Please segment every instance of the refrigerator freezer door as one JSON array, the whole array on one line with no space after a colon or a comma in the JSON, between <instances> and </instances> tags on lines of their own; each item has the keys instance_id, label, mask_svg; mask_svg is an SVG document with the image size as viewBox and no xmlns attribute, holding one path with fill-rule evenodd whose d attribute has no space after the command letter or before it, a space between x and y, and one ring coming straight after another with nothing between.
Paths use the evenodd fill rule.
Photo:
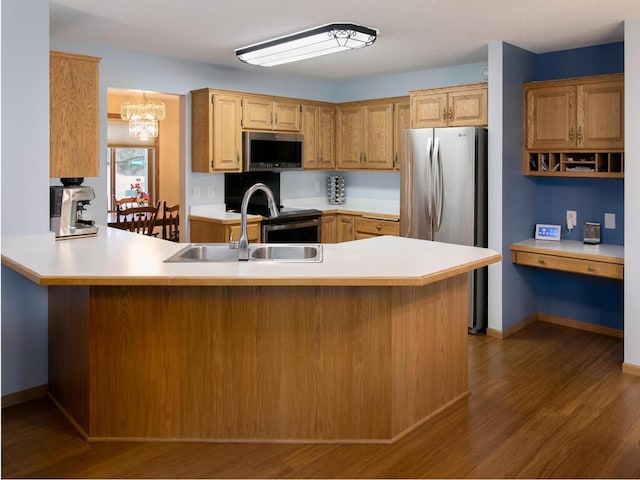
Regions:
<instances>
[{"instance_id":1,"label":"refrigerator freezer door","mask_svg":"<svg viewBox=\"0 0 640 480\"><path fill-rule=\"evenodd\" d=\"M453 128L435 129L435 138L434 142L438 144L439 148L437 153L440 161L434 162L442 169L437 173L438 195L439 226L434 235L434 240L444 242L473 246L475 242L475 183L476 175L475 148L476 128Z\"/></svg>"},{"instance_id":2,"label":"refrigerator freezer door","mask_svg":"<svg viewBox=\"0 0 640 480\"><path fill-rule=\"evenodd\" d=\"M430 240L432 239L431 218L430 212L431 206L431 161L430 154L433 143L433 129L401 130L400 167L401 174L400 179L401 184L400 209L400 236Z\"/></svg>"}]
</instances>

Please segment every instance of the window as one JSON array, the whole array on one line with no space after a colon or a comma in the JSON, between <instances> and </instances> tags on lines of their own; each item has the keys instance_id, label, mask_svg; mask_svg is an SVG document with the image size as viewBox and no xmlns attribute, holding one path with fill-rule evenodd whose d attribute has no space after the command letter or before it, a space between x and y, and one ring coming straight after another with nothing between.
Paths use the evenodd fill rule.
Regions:
<instances>
[{"instance_id":1,"label":"window","mask_svg":"<svg viewBox=\"0 0 640 480\"><path fill-rule=\"evenodd\" d=\"M107 190L109 210L116 211L115 200L136 195L131 186L139 183L142 190L148 194L150 203L155 204L158 198L157 185L157 151L155 138L144 141L128 136L128 129L127 122L117 118L108 118L108 127L107 180Z\"/></svg>"}]
</instances>

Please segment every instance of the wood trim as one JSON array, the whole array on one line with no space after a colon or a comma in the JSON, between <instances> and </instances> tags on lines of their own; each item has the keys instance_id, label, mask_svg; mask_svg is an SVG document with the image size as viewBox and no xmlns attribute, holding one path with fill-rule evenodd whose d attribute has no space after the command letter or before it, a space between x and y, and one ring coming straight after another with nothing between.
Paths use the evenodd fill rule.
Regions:
<instances>
[{"instance_id":1,"label":"wood trim","mask_svg":"<svg viewBox=\"0 0 640 480\"><path fill-rule=\"evenodd\" d=\"M494 338L503 339L507 338L525 328L536 321L537 321L537 314L534 314L513 325L504 330L493 329L491 328L487 328L486 335Z\"/></svg>"},{"instance_id":2,"label":"wood trim","mask_svg":"<svg viewBox=\"0 0 640 480\"><path fill-rule=\"evenodd\" d=\"M593 324L586 322L580 321L538 312L537 317L538 321L555 324L586 331L619 338L624 338L624 331L608 327Z\"/></svg>"},{"instance_id":3,"label":"wood trim","mask_svg":"<svg viewBox=\"0 0 640 480\"><path fill-rule=\"evenodd\" d=\"M575 251L563 250L551 248L546 248L539 246L532 246L515 243L510 246L512 253L519 252L553 256L558 257L564 257L574 259L620 265L624 265L624 258L588 253L583 253Z\"/></svg>"},{"instance_id":4,"label":"wood trim","mask_svg":"<svg viewBox=\"0 0 640 480\"><path fill-rule=\"evenodd\" d=\"M49 388L48 383L9 394L3 395L2 398L2 404L1 406L3 409L9 407L23 403L43 397L47 395Z\"/></svg>"},{"instance_id":5,"label":"wood trim","mask_svg":"<svg viewBox=\"0 0 640 480\"><path fill-rule=\"evenodd\" d=\"M598 83L608 81L614 81L624 79L624 73L620 73L616 74L594 75L593 76L577 77L553 80L536 81L526 82L523 83L523 90L531 87L548 86L561 86L579 84L585 84Z\"/></svg>"},{"instance_id":6,"label":"wood trim","mask_svg":"<svg viewBox=\"0 0 640 480\"><path fill-rule=\"evenodd\" d=\"M622 366L622 371L625 373L637 376L640 376L640 366L624 362Z\"/></svg>"}]
</instances>

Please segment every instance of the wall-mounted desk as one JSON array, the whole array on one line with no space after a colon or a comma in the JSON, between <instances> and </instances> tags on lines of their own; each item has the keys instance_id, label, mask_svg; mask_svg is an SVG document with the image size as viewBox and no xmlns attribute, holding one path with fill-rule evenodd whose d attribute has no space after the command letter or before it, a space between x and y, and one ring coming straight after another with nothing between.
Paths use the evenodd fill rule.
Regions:
<instances>
[{"instance_id":1,"label":"wall-mounted desk","mask_svg":"<svg viewBox=\"0 0 640 480\"><path fill-rule=\"evenodd\" d=\"M606 244L590 245L577 241L565 240L555 241L528 239L511 245L512 257L512 262L517 264L594 276L622 280L624 279L624 246Z\"/></svg>"}]
</instances>

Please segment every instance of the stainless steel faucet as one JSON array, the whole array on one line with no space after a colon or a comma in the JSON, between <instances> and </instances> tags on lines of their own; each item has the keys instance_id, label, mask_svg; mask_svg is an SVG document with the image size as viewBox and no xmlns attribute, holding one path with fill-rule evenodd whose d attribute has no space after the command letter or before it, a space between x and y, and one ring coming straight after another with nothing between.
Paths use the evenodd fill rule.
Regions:
<instances>
[{"instance_id":1,"label":"stainless steel faucet","mask_svg":"<svg viewBox=\"0 0 640 480\"><path fill-rule=\"evenodd\" d=\"M247 234L247 212L248 204L252 195L259 190L265 191L271 216L277 217L279 214L279 210L272 191L269 187L262 183L256 183L246 191L243 197L241 205L241 233L238 245L238 257L240 261L247 261L249 258L249 244Z\"/></svg>"}]
</instances>

